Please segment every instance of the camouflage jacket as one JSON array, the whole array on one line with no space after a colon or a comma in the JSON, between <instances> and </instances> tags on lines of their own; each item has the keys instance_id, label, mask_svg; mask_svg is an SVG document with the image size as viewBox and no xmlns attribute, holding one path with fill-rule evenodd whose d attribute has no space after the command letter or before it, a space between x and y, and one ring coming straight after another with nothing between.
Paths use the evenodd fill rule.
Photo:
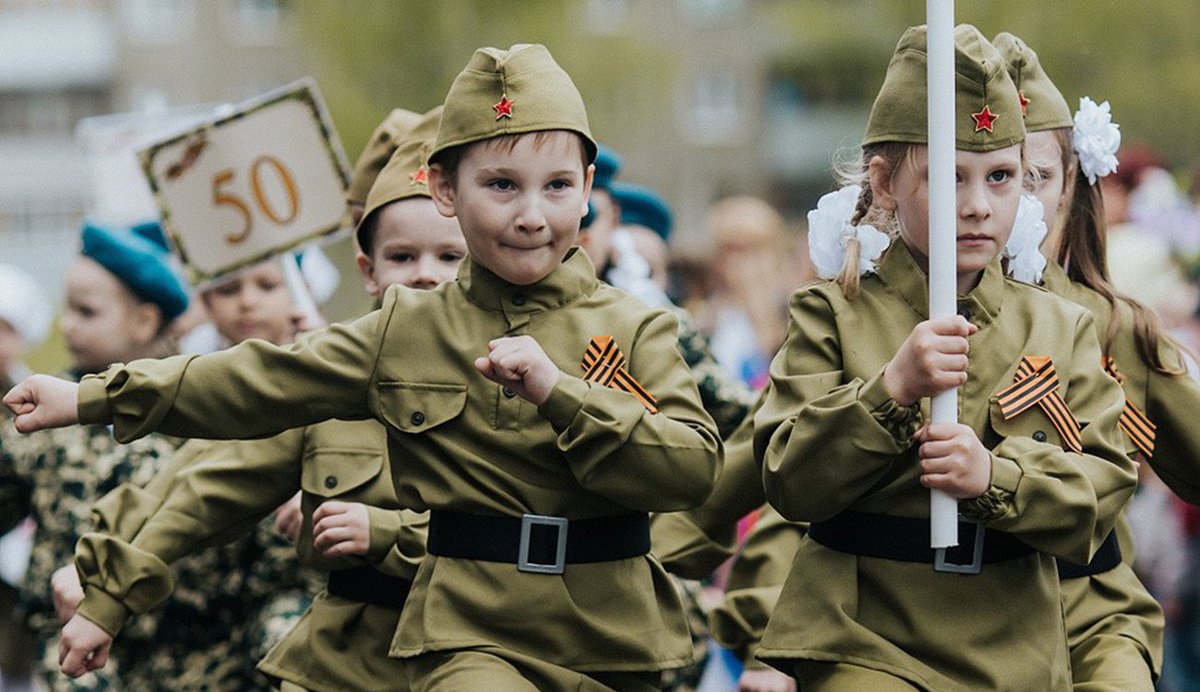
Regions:
<instances>
[{"instance_id":1,"label":"camouflage jacket","mask_svg":"<svg viewBox=\"0 0 1200 692\"><path fill-rule=\"evenodd\" d=\"M708 340L689 313L681 308L677 308L672 311L678 321L678 344L680 353L693 373L705 409L715 421L722 439L727 438L738 426L754 405L756 396L744 383L728 376L723 370L711 352Z\"/></svg>"},{"instance_id":2,"label":"camouflage jacket","mask_svg":"<svg viewBox=\"0 0 1200 692\"><path fill-rule=\"evenodd\" d=\"M92 526L92 503L124 482L144 486L169 460L182 441L157 434L127 445L117 443L107 426L79 426L19 436L7 418L0 436L5 458L0 464L10 469L8 483L0 472L0 494L18 478L32 487L32 512L37 525L33 552L20 594L21 606L31 627L38 633L42 651L42 677L51 689L180 689L200 685L221 689L253 689L264 685L253 669L262 649L257 640L265 633L279 630L277 600L298 603L286 609L293 623L307 605L307 591L311 588L297 564L293 547L263 525L256 534L183 560L172 569L177 589L162 609L134 618L113 645L111 663L104 669L72 683L57 672L57 633L60 625L54 610L50 580L55 570L72 563L75 543Z\"/></svg>"}]
</instances>

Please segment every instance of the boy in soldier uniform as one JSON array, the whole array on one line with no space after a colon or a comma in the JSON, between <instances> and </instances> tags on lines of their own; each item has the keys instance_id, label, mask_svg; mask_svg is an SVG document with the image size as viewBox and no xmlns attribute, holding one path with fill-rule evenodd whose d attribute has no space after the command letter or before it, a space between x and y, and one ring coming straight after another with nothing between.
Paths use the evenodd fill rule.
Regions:
<instances>
[{"instance_id":1,"label":"boy in soldier uniform","mask_svg":"<svg viewBox=\"0 0 1200 692\"><path fill-rule=\"evenodd\" d=\"M595 147L578 90L542 46L518 45L509 50L480 49L451 86L430 164L430 190L441 213L458 218L470 255L455 281L428 292L391 288L380 310L351 324L312 333L286 349L253 342L210 356L128 364L79 384L33 377L5 396L21 430L111 419L120 438L131 439L155 429L218 437L254 437L330 418L381 420L386 426L396 488L402 506L431 510L428 555L417 573L390 652L404 662L413 689L657 689L660 671L687 663L692 656L680 600L665 571L649 556L648 512L682 510L704 501L720 468L721 442L676 347L676 320L600 283L586 257L573 247L591 183ZM65 630L65 669L77 672L102 663L108 633L79 618Z\"/></svg>"}]
</instances>

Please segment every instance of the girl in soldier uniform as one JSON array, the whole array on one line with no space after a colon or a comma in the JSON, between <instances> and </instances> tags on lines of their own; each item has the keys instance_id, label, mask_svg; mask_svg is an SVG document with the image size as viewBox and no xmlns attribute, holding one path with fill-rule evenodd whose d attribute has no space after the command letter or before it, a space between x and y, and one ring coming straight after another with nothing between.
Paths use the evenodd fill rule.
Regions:
<instances>
[{"instance_id":1,"label":"girl in soldier uniform","mask_svg":"<svg viewBox=\"0 0 1200 692\"><path fill-rule=\"evenodd\" d=\"M1090 310L1102 348L1106 368L1124 389L1127 399L1120 423L1127 451L1140 463L1148 463L1175 493L1191 503L1200 502L1200 437L1193 420L1200 401L1200 385L1187 375L1182 352L1164 332L1153 312L1114 289L1107 272L1105 247L1106 227L1099 180L1116 169L1120 135L1108 112L1108 103L1098 105L1084 97L1075 116L1040 64L1037 54L1018 38L1004 32L994 39L1018 88L1024 107L1027 157L1037 173L1028 180L1042 205L1044 226L1053 230L1042 245L1049 257L1040 276L1023 277ZM1116 529L1090 564L1059 563L1073 675L1077 689L1150 690L1161 669L1163 616L1161 609L1129 566L1133 557L1132 535L1123 512ZM1030 239L1034 253L1040 238Z\"/></svg>"},{"instance_id":2,"label":"girl in soldier uniform","mask_svg":"<svg viewBox=\"0 0 1200 692\"><path fill-rule=\"evenodd\" d=\"M1004 276L999 259L1015 221L1024 178L1020 100L997 51L973 26L961 25L955 31L958 316L928 319L928 222L925 28L911 28L901 38L871 112L861 158L861 191L848 186L821 204L832 222L810 230L817 267L826 280L793 295L788 340L772 363L770 383L755 418L754 447L762 464L767 498L785 519L810 522L758 651L757 657L795 676L804 690L1021 689L1065 690L1072 684L1054 558L1086 562L1101 544L1136 484L1132 461L1124 454L1116 429L1124 398L1099 366L1100 351L1089 314L1072 304ZM934 487L959 500L958 549L929 549L929 494ZM958 386L958 423L930 423L924 398Z\"/></svg>"}]
</instances>

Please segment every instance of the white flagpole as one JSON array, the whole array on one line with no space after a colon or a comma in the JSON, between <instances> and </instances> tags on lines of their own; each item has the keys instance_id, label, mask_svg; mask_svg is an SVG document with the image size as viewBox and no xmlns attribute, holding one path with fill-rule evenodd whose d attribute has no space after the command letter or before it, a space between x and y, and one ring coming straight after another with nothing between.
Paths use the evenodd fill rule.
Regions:
<instances>
[{"instance_id":1,"label":"white flagpole","mask_svg":"<svg viewBox=\"0 0 1200 692\"><path fill-rule=\"evenodd\" d=\"M927 0L927 48L929 233L929 315L931 319L952 316L956 313L956 216L955 131L954 0ZM937 489L931 491L931 548L958 546L956 499ZM957 391L956 387L931 398L932 421L936 423L957 423Z\"/></svg>"}]
</instances>

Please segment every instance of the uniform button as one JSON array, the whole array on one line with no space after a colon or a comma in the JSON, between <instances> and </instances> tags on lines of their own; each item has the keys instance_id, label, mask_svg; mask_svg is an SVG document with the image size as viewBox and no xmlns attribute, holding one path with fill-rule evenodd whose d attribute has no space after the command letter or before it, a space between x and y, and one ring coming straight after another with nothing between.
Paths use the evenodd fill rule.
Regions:
<instances>
[{"instance_id":1,"label":"uniform button","mask_svg":"<svg viewBox=\"0 0 1200 692\"><path fill-rule=\"evenodd\" d=\"M505 397L510 398L516 396L516 392L509 387L505 386L502 390Z\"/></svg>"},{"instance_id":2,"label":"uniform button","mask_svg":"<svg viewBox=\"0 0 1200 692\"><path fill-rule=\"evenodd\" d=\"M413 425L420 425L424 423L425 419L425 415L422 411L418 411L413 413L411 417L411 421Z\"/></svg>"},{"instance_id":3,"label":"uniform button","mask_svg":"<svg viewBox=\"0 0 1200 692\"><path fill-rule=\"evenodd\" d=\"M327 489L332 489L336 487L338 481L336 477L331 475L324 478L324 484Z\"/></svg>"},{"instance_id":4,"label":"uniform button","mask_svg":"<svg viewBox=\"0 0 1200 692\"><path fill-rule=\"evenodd\" d=\"M1045 432L1039 430L1034 432L1032 436L1035 441L1040 442L1045 442L1047 438Z\"/></svg>"},{"instance_id":5,"label":"uniform button","mask_svg":"<svg viewBox=\"0 0 1200 692\"><path fill-rule=\"evenodd\" d=\"M525 305L528 299L526 295L522 294L517 294L513 296L512 301L513 304L519 307Z\"/></svg>"},{"instance_id":6,"label":"uniform button","mask_svg":"<svg viewBox=\"0 0 1200 692\"><path fill-rule=\"evenodd\" d=\"M969 322L972 319L973 315L972 311L967 307L963 306L958 309L957 314L961 316Z\"/></svg>"}]
</instances>

